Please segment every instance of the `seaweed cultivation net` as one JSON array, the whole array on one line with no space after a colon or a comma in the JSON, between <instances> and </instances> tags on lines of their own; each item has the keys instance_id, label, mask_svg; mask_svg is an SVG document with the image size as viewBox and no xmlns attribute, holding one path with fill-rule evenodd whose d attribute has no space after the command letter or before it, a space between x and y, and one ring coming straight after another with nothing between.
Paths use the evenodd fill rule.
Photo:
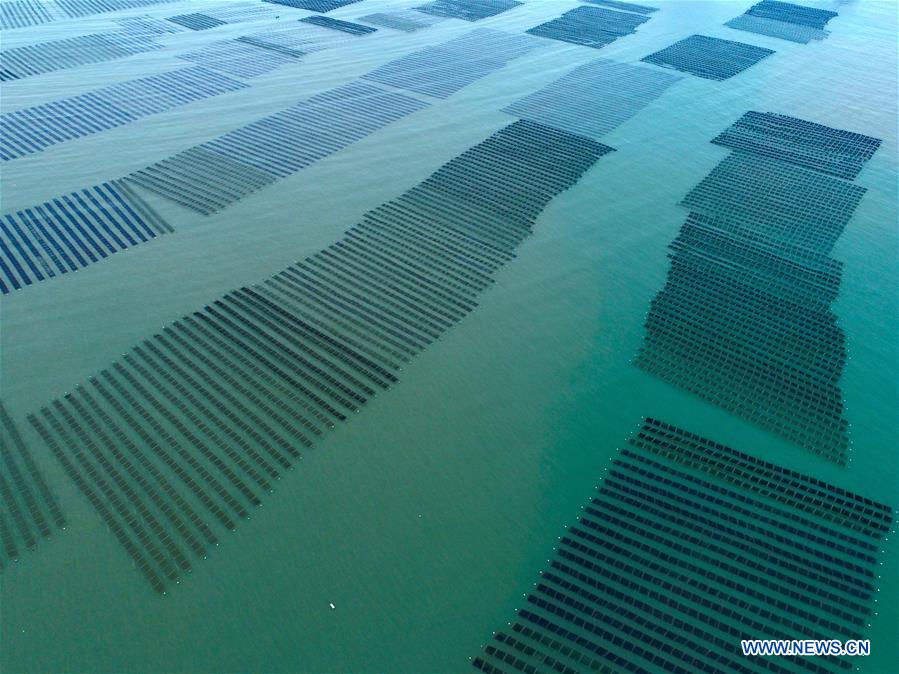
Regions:
<instances>
[{"instance_id":1,"label":"seaweed cultivation net","mask_svg":"<svg viewBox=\"0 0 899 674\"><path fill-rule=\"evenodd\" d=\"M736 671L743 672L794 671L760 658L745 658L733 648L738 641L758 633L789 640L799 633L824 640L834 633L860 636L873 609L879 542L892 525L894 509L838 487L760 460L657 420L648 419L627 448L619 451L593 497L582 507L576 524L569 526L511 624L496 634L473 661L474 667L485 672L516 670L536 673L594 671ZM784 660L815 674L840 671L850 664L840 658Z\"/></svg>"}]
</instances>

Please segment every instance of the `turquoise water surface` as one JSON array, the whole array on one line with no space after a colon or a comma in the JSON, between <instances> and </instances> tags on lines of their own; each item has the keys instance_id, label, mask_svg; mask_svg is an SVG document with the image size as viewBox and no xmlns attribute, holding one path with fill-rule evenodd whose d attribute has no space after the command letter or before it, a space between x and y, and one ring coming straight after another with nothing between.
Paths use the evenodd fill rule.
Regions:
<instances>
[{"instance_id":1,"label":"turquoise water surface","mask_svg":"<svg viewBox=\"0 0 899 674\"><path fill-rule=\"evenodd\" d=\"M749 8L751 2L655 0L660 10L636 32L598 50L551 40L445 99L427 99L430 105L207 218L147 192L141 194L177 231L83 269L3 296L0 359L2 398L67 514L68 526L3 570L0 580L0 671L12 672L471 672L469 660L508 621L617 450L645 415L658 417L743 451L896 506L899 481L899 351L897 347L897 4L879 0L820 1L813 5L838 12L826 39L805 45L728 29L721 24ZM630 63L696 32L775 49L776 53L731 79L718 82L687 76L601 141L614 149L544 210L528 238L467 316L402 370L399 384L377 397L349 422L317 443L242 525L161 598L142 579L97 514L26 422L26 415L64 394L157 330L235 288L255 283L334 242L367 211L418 184L445 163L515 120L501 109L599 56ZM884 140L855 182L869 190L832 254L845 264L834 312L847 336L849 360L841 381L852 442L849 467L840 467L634 368L649 302L666 281L668 249L687 213L678 203L729 151L708 142L748 110L775 111ZM384 30L319 51L247 82L250 86L52 147L2 165L2 212L14 211L130 172L360 76L403 55L485 27L517 35L578 5L570 0L534 0L476 24L449 19L412 33ZM164 49L2 83L3 113L184 66L178 53L294 20L286 9L253 21L161 36ZM880 559L879 600L865 637L872 640L872 657L856 661L863 673L899 673L899 545L891 534ZM2 31L3 49L115 29L112 18L146 14L158 18L230 4L224 0L185 1ZM366 0L327 14L345 20L418 3Z\"/></svg>"}]
</instances>

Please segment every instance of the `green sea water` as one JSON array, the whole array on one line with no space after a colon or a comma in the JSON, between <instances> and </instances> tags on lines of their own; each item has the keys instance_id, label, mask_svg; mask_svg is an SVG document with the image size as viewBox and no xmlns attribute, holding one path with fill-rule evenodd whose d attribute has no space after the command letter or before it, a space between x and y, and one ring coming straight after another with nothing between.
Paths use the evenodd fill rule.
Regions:
<instances>
[{"instance_id":1,"label":"green sea water","mask_svg":"<svg viewBox=\"0 0 899 674\"><path fill-rule=\"evenodd\" d=\"M893 505L899 501L899 367L897 363L897 6L893 1L817 2L839 13L826 40L803 45L727 29L722 23L744 11L752 2L655 2L661 9L635 33L598 51L553 41L493 74L207 219L148 196L177 231L91 267L1 299L0 366L3 400L23 428L25 415L79 383L159 328L233 288L257 281L334 241L366 211L412 187L449 160L513 120L500 109L598 56L631 62L696 32L774 48L777 53L732 79L718 83L689 76L602 141L618 151L600 159L575 187L554 199L476 310L402 371L401 383L372 401L350 422L312 449L246 522L162 599L150 590L90 506L32 433L27 436L67 515L70 525L0 575L0 671L9 672L459 672L469 670L469 658L508 620L617 450L645 415L655 416L723 443ZM852 439L851 464L842 469L635 369L631 362L642 340L644 314L669 270L666 249L686 217L678 201L728 153L708 142L748 109L779 112L881 138L884 144L855 181L869 190L832 255L845 264L835 312L847 336L850 359L842 381ZM361 75L401 55L467 33L473 25L449 20L412 34L384 30L252 80L252 86L49 149L2 166L3 212L126 173ZM165 50L3 84L1 110L9 111L184 65L174 56L203 44L251 32L242 24L168 37ZM899 673L899 545L891 534L882 559L879 602L869 630L873 656L857 661L862 672ZM3 48L110 29L111 18L103 16L3 32ZM566 0L532 0L524 6L476 24L517 34L576 5ZM411 3L367 0L329 14L344 19ZM208 3L194 0L144 10L161 18Z\"/></svg>"}]
</instances>

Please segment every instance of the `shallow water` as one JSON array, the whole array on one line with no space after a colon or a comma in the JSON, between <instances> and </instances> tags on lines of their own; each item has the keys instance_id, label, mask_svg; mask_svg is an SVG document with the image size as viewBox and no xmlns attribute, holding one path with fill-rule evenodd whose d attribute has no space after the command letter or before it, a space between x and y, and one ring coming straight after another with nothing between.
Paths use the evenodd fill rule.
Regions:
<instances>
[{"instance_id":1,"label":"shallow water","mask_svg":"<svg viewBox=\"0 0 899 674\"><path fill-rule=\"evenodd\" d=\"M514 120L499 110L596 57L631 62L698 32L768 47L777 53L727 81L687 77L601 141L619 150L599 160L575 187L554 199L476 310L404 369L401 382L309 452L247 521L163 599L151 592L93 510L33 434L27 436L69 519L69 526L2 573L0 667L5 672L467 671L469 658L506 622L617 449L644 415L655 416L732 446L895 505L897 501L899 421L897 345L897 249L896 6L892 1L818 2L839 12L827 40L803 45L728 29L721 24L745 10L751 2L667 2L636 32L598 51L552 41L477 82L206 219L151 195L149 200L177 231L85 269L2 297L2 398L18 422L169 322L233 288L257 281L334 241L366 211L420 182L445 162ZM850 359L842 380L852 441L850 466L844 470L645 374L630 364L642 340L644 313L668 272L666 249L687 215L677 204L728 152L708 142L748 109L780 112L881 138L884 144L855 181L869 190L833 253L845 263L839 298L833 307L847 336ZM391 59L485 26L517 34L576 5L566 0L533 1L475 25L449 19L412 34L386 30L319 52L252 81L246 90L214 97L5 163L1 182L4 213L132 171L314 94L355 79ZM4 83L0 104L5 112L182 66L176 54L272 25L266 20L162 37L164 50ZM3 32L3 49L113 28L111 17L141 14L164 17L224 1L196 0ZM897 602L881 600L869 631L873 655L859 662L862 672L897 672ZM899 546L891 536L883 560L881 596L899 597ZM411 3L366 0L328 14L344 20Z\"/></svg>"}]
</instances>

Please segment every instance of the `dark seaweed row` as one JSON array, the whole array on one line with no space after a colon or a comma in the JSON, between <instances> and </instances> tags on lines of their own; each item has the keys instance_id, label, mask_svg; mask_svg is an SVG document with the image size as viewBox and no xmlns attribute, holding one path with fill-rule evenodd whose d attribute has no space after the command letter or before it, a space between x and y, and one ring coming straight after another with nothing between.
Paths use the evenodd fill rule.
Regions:
<instances>
[{"instance_id":1,"label":"dark seaweed row","mask_svg":"<svg viewBox=\"0 0 899 674\"><path fill-rule=\"evenodd\" d=\"M889 530L893 517L892 508L808 475L786 469L652 418L648 418L640 432L631 439L631 443L693 468L701 469L719 478L736 483L743 489L755 491L781 502L793 509L802 510L878 538Z\"/></svg>"},{"instance_id":2,"label":"dark seaweed row","mask_svg":"<svg viewBox=\"0 0 899 674\"><path fill-rule=\"evenodd\" d=\"M445 98L536 48L540 46L539 42L522 35L512 35L488 29L478 29L440 45L423 49L390 62L363 76L367 80L439 98Z\"/></svg>"},{"instance_id":3,"label":"dark seaweed row","mask_svg":"<svg viewBox=\"0 0 899 674\"><path fill-rule=\"evenodd\" d=\"M832 18L838 16L837 12L798 5L777 0L763 0L744 12L748 15L766 18L810 27L819 29L823 29Z\"/></svg>"},{"instance_id":4,"label":"dark seaweed row","mask_svg":"<svg viewBox=\"0 0 899 674\"><path fill-rule=\"evenodd\" d=\"M435 0L424 5L416 7L417 11L436 16L448 18L455 18L473 22L500 14L523 4L517 0Z\"/></svg>"},{"instance_id":5,"label":"dark seaweed row","mask_svg":"<svg viewBox=\"0 0 899 674\"><path fill-rule=\"evenodd\" d=\"M773 500L759 494L758 484L731 479L731 488L708 481L692 462L679 461L677 455L624 450L613 463L596 494L583 509L577 524L569 528L510 629L497 633L472 664L484 672L571 673L584 671L775 672L782 674L801 670L823 674L853 667L847 659L745 659L735 645L741 640L763 634L788 640L798 634L824 639L835 633L860 636L872 610L879 546L854 534L868 528L869 518L859 509L842 520L821 520L818 515L839 510L846 497L857 504L868 500L832 486L826 492L830 507L809 510L786 481L770 483ZM667 429L714 452L761 462L655 420L648 420L641 434ZM768 463L766 477L793 474Z\"/></svg>"},{"instance_id":6,"label":"dark seaweed row","mask_svg":"<svg viewBox=\"0 0 899 674\"><path fill-rule=\"evenodd\" d=\"M167 18L166 20L190 29L196 31L206 30L218 27L226 24L226 22L206 14L198 13L191 13L187 14L177 15Z\"/></svg>"},{"instance_id":7,"label":"dark seaweed row","mask_svg":"<svg viewBox=\"0 0 899 674\"><path fill-rule=\"evenodd\" d=\"M514 248L530 233L534 220L553 197L571 186L611 147L522 120L507 127L445 165L418 187L369 213L339 241L257 285L236 289L142 341L108 368L31 417L32 423L152 586L162 593L218 540L217 528L233 529L275 487L276 482L321 435L358 412L373 396L397 382L400 368L474 309L480 294L493 283L493 274L514 256Z\"/></svg>"},{"instance_id":8,"label":"dark seaweed row","mask_svg":"<svg viewBox=\"0 0 899 674\"><path fill-rule=\"evenodd\" d=\"M701 35L693 35L641 59L646 62L665 67L671 68L707 79L718 80L727 79L750 67L774 52L773 50L749 44Z\"/></svg>"},{"instance_id":9,"label":"dark seaweed row","mask_svg":"<svg viewBox=\"0 0 899 674\"><path fill-rule=\"evenodd\" d=\"M298 9L302 9L325 13L344 6L360 1L361 0L262 0L265 2Z\"/></svg>"},{"instance_id":10,"label":"dark seaweed row","mask_svg":"<svg viewBox=\"0 0 899 674\"><path fill-rule=\"evenodd\" d=\"M74 67L85 64L104 62L135 54L151 51L163 47L150 38L112 33L86 35L8 49L4 49L0 54L0 68L14 78L21 78Z\"/></svg>"},{"instance_id":11,"label":"dark seaweed row","mask_svg":"<svg viewBox=\"0 0 899 674\"><path fill-rule=\"evenodd\" d=\"M860 166L880 146L877 140L782 116L749 113L738 121L734 137L718 136L716 143L740 147L713 170L681 203L693 210L671 247L668 282L652 303L646 322L646 338L635 362L639 367L827 458L845 465L849 443L848 424L843 417L843 395L838 385L847 359L845 337L829 307L840 289L841 265L828 257L866 190L831 175L834 166ZM782 160L771 158L770 147L786 147L777 140L786 136L793 144ZM754 143L735 141L748 135Z\"/></svg>"},{"instance_id":12,"label":"dark seaweed row","mask_svg":"<svg viewBox=\"0 0 899 674\"><path fill-rule=\"evenodd\" d=\"M375 28L359 24L335 19L319 15L312 15L299 20L302 22L354 35L365 35L378 31Z\"/></svg>"},{"instance_id":13,"label":"dark seaweed row","mask_svg":"<svg viewBox=\"0 0 899 674\"><path fill-rule=\"evenodd\" d=\"M53 21L54 17L50 14L40 0L14 0L13 2L0 2L0 28L5 29L21 28Z\"/></svg>"},{"instance_id":14,"label":"dark seaweed row","mask_svg":"<svg viewBox=\"0 0 899 674\"><path fill-rule=\"evenodd\" d=\"M829 31L763 17L744 14L727 21L724 25L734 29L786 40L802 44L807 44L814 40L823 40L829 35Z\"/></svg>"},{"instance_id":15,"label":"dark seaweed row","mask_svg":"<svg viewBox=\"0 0 899 674\"><path fill-rule=\"evenodd\" d=\"M651 18L634 13L617 11L596 7L581 6L566 12L560 17L532 28L525 32L537 36L595 48L601 48L624 36L634 33L638 27Z\"/></svg>"},{"instance_id":16,"label":"dark seaweed row","mask_svg":"<svg viewBox=\"0 0 899 674\"><path fill-rule=\"evenodd\" d=\"M401 10L394 12L380 12L366 15L358 18L358 20L378 26L389 28L406 32L411 32L428 27L432 24L425 17L416 16L416 12L409 10Z\"/></svg>"},{"instance_id":17,"label":"dark seaweed row","mask_svg":"<svg viewBox=\"0 0 899 674\"><path fill-rule=\"evenodd\" d=\"M866 162L874 155L882 141L865 135L834 128L781 114L747 111L742 117L711 142L733 149L773 158L849 180L856 178Z\"/></svg>"},{"instance_id":18,"label":"dark seaweed row","mask_svg":"<svg viewBox=\"0 0 899 674\"><path fill-rule=\"evenodd\" d=\"M0 484L0 566L0 571L10 562L18 559L21 548L33 548L40 538L50 538L54 529L65 528L66 520L57 500L50 489L17 427L0 401Z\"/></svg>"},{"instance_id":19,"label":"dark seaweed row","mask_svg":"<svg viewBox=\"0 0 899 674\"><path fill-rule=\"evenodd\" d=\"M649 14L659 10L658 8L617 0L583 0L592 4L601 5L615 9L642 14Z\"/></svg>"},{"instance_id":20,"label":"dark seaweed row","mask_svg":"<svg viewBox=\"0 0 899 674\"><path fill-rule=\"evenodd\" d=\"M0 216L0 292L5 294L51 277L76 271L111 255L172 231L171 227L140 198L121 182L111 182L83 189L36 206Z\"/></svg>"},{"instance_id":21,"label":"dark seaweed row","mask_svg":"<svg viewBox=\"0 0 899 674\"><path fill-rule=\"evenodd\" d=\"M130 174L127 180L205 215L219 211L260 188L297 171L355 142L381 128L428 105L410 97L386 91L374 85L357 81L323 93L269 116Z\"/></svg>"},{"instance_id":22,"label":"dark seaweed row","mask_svg":"<svg viewBox=\"0 0 899 674\"><path fill-rule=\"evenodd\" d=\"M201 67L191 67L116 84L72 97L3 114L0 118L2 137L0 144L0 158L6 161L44 150L53 145L130 123L141 117L159 113L198 100L245 88L245 84Z\"/></svg>"}]
</instances>

